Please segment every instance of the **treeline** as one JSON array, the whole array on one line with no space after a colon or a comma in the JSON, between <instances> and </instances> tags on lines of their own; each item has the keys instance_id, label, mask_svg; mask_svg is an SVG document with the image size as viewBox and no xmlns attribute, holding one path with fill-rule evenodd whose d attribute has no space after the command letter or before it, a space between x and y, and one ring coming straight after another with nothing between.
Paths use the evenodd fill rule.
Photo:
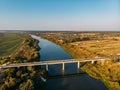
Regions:
<instances>
[{"instance_id":1,"label":"treeline","mask_svg":"<svg viewBox=\"0 0 120 90\"><path fill-rule=\"evenodd\" d=\"M0 83L0 90L37 90L42 89L44 83L43 82L40 77L40 75L45 76L46 72L45 70L41 70L40 67L36 66L37 67L26 67L14 68L6 69L2 70L1 78ZM16 63L29 62L38 61L39 59L39 52L38 54L39 49L40 49L38 45L38 41L34 39L30 36L26 34L20 34L19 36L22 38L24 38L24 40L21 44L21 45L14 53L7 57L1 57L0 60L0 64L6 64L6 65L10 63Z\"/></svg>"},{"instance_id":2,"label":"treeline","mask_svg":"<svg viewBox=\"0 0 120 90\"><path fill-rule=\"evenodd\" d=\"M38 35L39 35L44 38L46 38L52 41L54 41L58 43L64 44L65 43L70 43L79 41L83 41L96 40L102 40L111 38L114 39L118 40L114 37L119 37L120 36L120 32L38 32L40 33L36 32L37 34Z\"/></svg>"}]
</instances>

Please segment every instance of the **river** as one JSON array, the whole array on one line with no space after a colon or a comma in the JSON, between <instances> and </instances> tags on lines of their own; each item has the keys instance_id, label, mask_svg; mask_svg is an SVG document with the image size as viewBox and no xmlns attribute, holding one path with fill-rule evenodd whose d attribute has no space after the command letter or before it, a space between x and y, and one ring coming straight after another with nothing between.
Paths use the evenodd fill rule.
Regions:
<instances>
[{"instance_id":1,"label":"river","mask_svg":"<svg viewBox=\"0 0 120 90\"><path fill-rule=\"evenodd\" d=\"M86 74L87 75L78 75L70 76L62 78L56 78L48 79L45 84L44 90L108 90L104 84L99 80L97 80L91 77ZM58 45L57 45L54 43L45 39L43 39L37 36L31 35L33 38L39 40L39 44L40 48L41 48L39 52L40 54L40 61L56 60L67 59L72 59L71 55L70 55ZM63 73L61 69L62 69L62 65L49 65L49 70L48 72L50 76L71 74L79 72L81 72L77 70L77 64L73 63L74 64L65 64L65 70ZM46 66L41 67L44 69L45 67Z\"/></svg>"}]
</instances>

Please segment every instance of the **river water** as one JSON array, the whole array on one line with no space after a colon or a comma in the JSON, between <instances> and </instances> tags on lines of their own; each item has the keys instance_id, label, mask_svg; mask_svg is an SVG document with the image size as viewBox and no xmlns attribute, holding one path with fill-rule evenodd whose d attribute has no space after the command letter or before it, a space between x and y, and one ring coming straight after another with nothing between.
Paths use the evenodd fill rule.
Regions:
<instances>
[{"instance_id":1,"label":"river water","mask_svg":"<svg viewBox=\"0 0 120 90\"><path fill-rule=\"evenodd\" d=\"M97 80L87 75L73 75L75 76L70 76L62 78L56 78L48 79L45 84L44 90L108 90L104 84L99 80ZM72 57L58 45L57 45L54 43L45 39L43 39L37 36L32 35L33 38L39 40L39 44L40 48L41 48L39 52L40 54L40 61L59 60L64 59L72 59ZM77 64L75 63L72 64L65 64L65 70L66 71L62 72L62 65L49 65L49 70L48 72L50 76L71 74L79 72L81 72L77 70ZM43 70L45 67L46 66L42 66Z\"/></svg>"}]
</instances>

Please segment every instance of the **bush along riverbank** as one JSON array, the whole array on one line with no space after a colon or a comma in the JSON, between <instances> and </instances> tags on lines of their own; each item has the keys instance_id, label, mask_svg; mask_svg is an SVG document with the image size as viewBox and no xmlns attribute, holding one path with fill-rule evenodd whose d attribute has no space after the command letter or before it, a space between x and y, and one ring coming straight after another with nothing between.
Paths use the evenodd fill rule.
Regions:
<instances>
[{"instance_id":1,"label":"bush along riverbank","mask_svg":"<svg viewBox=\"0 0 120 90\"><path fill-rule=\"evenodd\" d=\"M12 68L1 70L2 74L0 82L0 90L39 90L43 88L44 84L45 83L41 80L40 76L42 76L46 78L45 75L46 77L46 72L45 70L41 70L39 66L34 66L36 67L26 67ZM26 62L29 62L38 61L40 56L39 55L38 51L39 51L38 41L34 39L30 36L26 34L22 35L23 34L20 34L21 38L25 38L24 39L20 46L16 51L17 52L15 52L10 55L5 57L1 57L0 60L0 64L19 63Z\"/></svg>"}]
</instances>

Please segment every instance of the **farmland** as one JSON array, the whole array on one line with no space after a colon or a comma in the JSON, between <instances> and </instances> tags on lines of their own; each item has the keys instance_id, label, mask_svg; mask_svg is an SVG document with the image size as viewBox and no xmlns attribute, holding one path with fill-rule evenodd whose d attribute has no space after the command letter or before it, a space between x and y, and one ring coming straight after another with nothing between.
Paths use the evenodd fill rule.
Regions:
<instances>
[{"instance_id":1,"label":"farmland","mask_svg":"<svg viewBox=\"0 0 120 90\"><path fill-rule=\"evenodd\" d=\"M15 52L15 51L20 45L23 40L23 38L21 38L18 34L12 33L0 33L0 57L9 55L14 52Z\"/></svg>"}]
</instances>

